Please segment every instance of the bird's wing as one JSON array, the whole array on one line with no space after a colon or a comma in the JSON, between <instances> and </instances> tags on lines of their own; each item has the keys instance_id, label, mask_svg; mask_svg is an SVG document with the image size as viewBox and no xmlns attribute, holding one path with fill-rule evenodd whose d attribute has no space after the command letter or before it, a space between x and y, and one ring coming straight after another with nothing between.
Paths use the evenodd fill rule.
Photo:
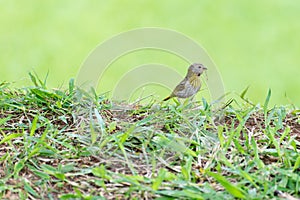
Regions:
<instances>
[{"instance_id":1,"label":"bird's wing","mask_svg":"<svg viewBox=\"0 0 300 200\"><path fill-rule=\"evenodd\" d=\"M176 97L178 94L179 93L180 93L185 90L186 86L186 80L185 79L179 83L173 91L173 93Z\"/></svg>"}]
</instances>

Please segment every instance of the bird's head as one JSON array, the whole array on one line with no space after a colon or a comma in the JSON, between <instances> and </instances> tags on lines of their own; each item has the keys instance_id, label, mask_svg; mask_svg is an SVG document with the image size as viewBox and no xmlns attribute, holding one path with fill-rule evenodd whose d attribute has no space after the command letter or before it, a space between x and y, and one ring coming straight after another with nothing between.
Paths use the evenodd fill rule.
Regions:
<instances>
[{"instance_id":1,"label":"bird's head","mask_svg":"<svg viewBox=\"0 0 300 200\"><path fill-rule=\"evenodd\" d=\"M189 67L188 72L190 74L197 74L195 75L199 76L206 70L208 69L202 64L196 63L195 63L193 64Z\"/></svg>"}]
</instances>

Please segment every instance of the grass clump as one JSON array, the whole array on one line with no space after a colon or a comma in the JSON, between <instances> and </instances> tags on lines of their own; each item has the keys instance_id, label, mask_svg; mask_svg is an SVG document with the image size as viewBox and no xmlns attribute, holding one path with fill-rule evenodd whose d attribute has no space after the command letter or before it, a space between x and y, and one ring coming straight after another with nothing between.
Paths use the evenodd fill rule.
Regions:
<instances>
[{"instance_id":1,"label":"grass clump","mask_svg":"<svg viewBox=\"0 0 300 200\"><path fill-rule=\"evenodd\" d=\"M34 86L20 89L12 89L9 84L4 82L0 84L0 196L4 199L125 199L157 198L163 199L262 199L299 197L300 177L299 173L300 159L299 153L300 139L299 110L291 106L276 106L270 109L267 106L272 92L268 93L264 106L254 105L248 102L238 104L235 100L220 109L216 109L204 100L200 102L188 102L174 106L172 102L163 104L154 100L147 105L129 104L122 102L114 102L104 96L86 92L74 86L72 79L67 90L48 90L44 81L31 74Z\"/></svg>"}]
</instances>

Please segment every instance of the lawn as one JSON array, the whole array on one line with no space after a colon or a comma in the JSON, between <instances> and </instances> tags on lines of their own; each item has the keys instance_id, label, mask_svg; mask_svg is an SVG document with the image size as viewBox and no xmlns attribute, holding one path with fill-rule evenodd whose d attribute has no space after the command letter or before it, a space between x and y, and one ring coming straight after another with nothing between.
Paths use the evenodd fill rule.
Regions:
<instances>
[{"instance_id":1,"label":"lawn","mask_svg":"<svg viewBox=\"0 0 300 200\"><path fill-rule=\"evenodd\" d=\"M200 101L187 101L180 103L176 101L163 102L159 99L151 99L148 104L117 102L112 101L104 95L88 92L75 86L73 78L69 82L69 86L66 90L48 89L44 81L30 73L31 85L23 88L16 88L6 82L0 83L0 132L0 198L5 199L165 199L287 199L300 198L300 158L299 154L300 140L300 111L295 106L268 106L273 93L269 89L263 105L254 104L248 99L246 90L232 99L222 104L207 102L204 98Z\"/></svg>"}]
</instances>

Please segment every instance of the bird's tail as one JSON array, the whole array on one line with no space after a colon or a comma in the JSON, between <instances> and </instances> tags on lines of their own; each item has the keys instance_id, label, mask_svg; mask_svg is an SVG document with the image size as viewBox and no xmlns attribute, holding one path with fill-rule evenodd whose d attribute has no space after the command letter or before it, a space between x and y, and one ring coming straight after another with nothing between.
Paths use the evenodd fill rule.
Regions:
<instances>
[{"instance_id":1,"label":"bird's tail","mask_svg":"<svg viewBox=\"0 0 300 200\"><path fill-rule=\"evenodd\" d=\"M170 96L169 96L164 99L162 100L165 101L166 101L170 99L172 97Z\"/></svg>"}]
</instances>

